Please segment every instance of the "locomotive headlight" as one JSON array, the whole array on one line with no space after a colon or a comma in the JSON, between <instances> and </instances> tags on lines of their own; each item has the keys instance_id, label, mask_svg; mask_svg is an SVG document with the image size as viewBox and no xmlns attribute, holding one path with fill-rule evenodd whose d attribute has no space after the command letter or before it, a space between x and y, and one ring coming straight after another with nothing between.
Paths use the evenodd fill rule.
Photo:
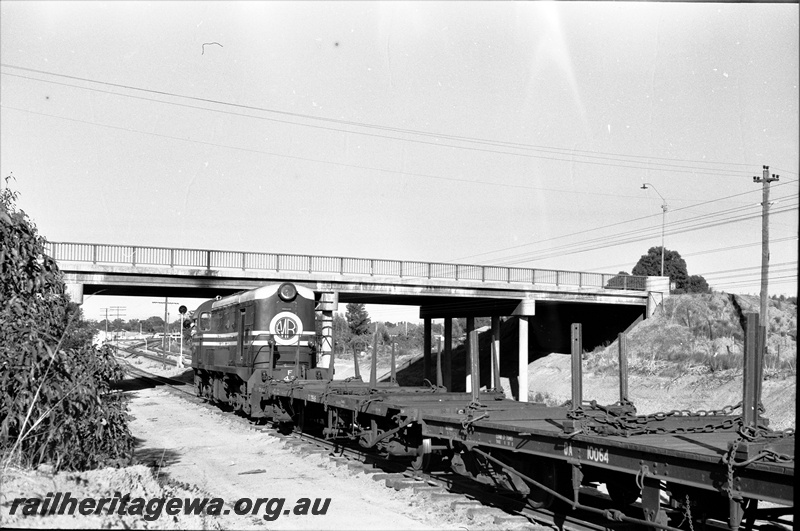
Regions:
<instances>
[{"instance_id":1,"label":"locomotive headlight","mask_svg":"<svg viewBox=\"0 0 800 531\"><path fill-rule=\"evenodd\" d=\"M297 291L294 285L289 283L285 283L280 286L278 292L279 296L283 301L288 302L294 300L297 294Z\"/></svg>"}]
</instances>

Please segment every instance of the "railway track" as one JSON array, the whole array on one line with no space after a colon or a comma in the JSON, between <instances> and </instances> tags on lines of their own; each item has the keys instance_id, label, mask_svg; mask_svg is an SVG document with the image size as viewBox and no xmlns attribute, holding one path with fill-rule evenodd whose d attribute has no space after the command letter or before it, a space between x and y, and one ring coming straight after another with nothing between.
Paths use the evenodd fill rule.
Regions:
<instances>
[{"instance_id":1,"label":"railway track","mask_svg":"<svg viewBox=\"0 0 800 531\"><path fill-rule=\"evenodd\" d=\"M383 481L387 488L410 489L427 497L433 502L449 504L452 510L465 512L469 518L504 528L553 529L568 531L628 530L641 529L641 507L636 503L623 512L614 509L608 496L596 489L583 487L581 491L582 503L591 506L593 510L574 510L565 503L556 503L548 509L530 507L521 500L477 483L457 474L440 470L424 471L405 460L386 458L360 448L350 441L329 440L315 434L296 431L282 433L280 427L271 423L261 424L242 417L235 417L241 423L271 436L281 438L288 449L307 454L321 454L329 456L333 463L346 467L355 473L365 473L377 481ZM129 358L118 357L129 374L134 375L137 380L167 389L171 393L193 403L215 410L219 407L204 398L196 396L194 385L179 379L156 375L134 365ZM162 363L164 358L129 349L122 349L131 355ZM752 530L776 530L790 527L777 527L772 522L755 522ZM705 529L725 529L724 523L708 522ZM691 529L663 526L662 529ZM620 521L624 517L630 521Z\"/></svg>"}]
</instances>

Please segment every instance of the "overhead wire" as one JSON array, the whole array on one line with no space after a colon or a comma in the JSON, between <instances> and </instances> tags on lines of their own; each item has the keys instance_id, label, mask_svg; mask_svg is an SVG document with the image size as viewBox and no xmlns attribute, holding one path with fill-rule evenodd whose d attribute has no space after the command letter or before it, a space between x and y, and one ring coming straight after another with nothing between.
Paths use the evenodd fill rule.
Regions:
<instances>
[{"instance_id":1,"label":"overhead wire","mask_svg":"<svg viewBox=\"0 0 800 531\"><path fill-rule=\"evenodd\" d=\"M761 241L731 246L729 246L690 253L682 254L682 258L688 258L705 254L730 251L750 247L763 245ZM609 270L617 269L621 267L631 267L632 262L629 262L600 266L595 269L599 272L603 272ZM781 243L792 240L796 240L800 237L796 235L794 236L779 238L771 238L769 241L770 244L777 243Z\"/></svg>"},{"instance_id":2,"label":"overhead wire","mask_svg":"<svg viewBox=\"0 0 800 531\"><path fill-rule=\"evenodd\" d=\"M615 234L611 236L602 236L577 242L495 259L486 262L507 265L528 261L545 259L566 254L572 254L605 248L650 239L660 234L661 229L657 227L646 227ZM664 232L665 237L747 220L760 217L761 213L743 214L736 212L742 210L737 208L671 222L664 226L670 229ZM786 204L783 208L773 210L772 214L777 214L794 211L797 203ZM720 220L708 221L698 226L697 222L706 219L730 214L734 214ZM692 223L696 224L689 227L680 227ZM596 243L602 243L599 247L592 244Z\"/></svg>"},{"instance_id":3,"label":"overhead wire","mask_svg":"<svg viewBox=\"0 0 800 531\"><path fill-rule=\"evenodd\" d=\"M359 134L445 147L568 162L658 171L669 167L669 171L703 175L728 175L732 173L750 173L744 170L721 169L717 172L700 171L696 167L664 162L651 163L652 160L688 162L695 164L707 164L737 166L748 166L744 163L727 163L712 161L677 159L670 159L663 157L621 154L507 142L471 137L399 128L346 120L329 118L234 103L216 99L195 97L177 93L91 79L0 63L3 67L73 80L176 98L252 111L256 111L334 124L426 137L441 138L474 144L509 148L561 155L572 157L566 159L483 149L403 138L390 137L349 130L344 130L239 113L235 113L204 107L188 106L184 104L99 89L9 73L5 75L99 92L167 104L278 122L301 126ZM575 160L574 156L603 160L623 161L627 164L611 164L581 160ZM631 164L645 164L641 166L631 166Z\"/></svg>"},{"instance_id":4,"label":"overhead wire","mask_svg":"<svg viewBox=\"0 0 800 531\"><path fill-rule=\"evenodd\" d=\"M489 255L539 244L555 240L563 239L588 233L649 219L657 218L663 215L655 213L648 215L583 230L516 245L492 250L453 259L453 261L459 261ZM700 202L690 206L675 208L668 211L671 213L678 212L699 206L713 204L749 194L761 193L761 191L756 189L731 195ZM773 188L783 185L783 187L790 182L785 182L773 185Z\"/></svg>"}]
</instances>

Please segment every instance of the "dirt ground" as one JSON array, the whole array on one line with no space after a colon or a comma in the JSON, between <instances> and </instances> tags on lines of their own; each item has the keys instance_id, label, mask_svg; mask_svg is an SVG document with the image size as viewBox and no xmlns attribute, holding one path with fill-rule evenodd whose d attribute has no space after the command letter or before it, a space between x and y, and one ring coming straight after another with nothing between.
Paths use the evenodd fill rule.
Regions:
<instances>
[{"instance_id":1,"label":"dirt ground","mask_svg":"<svg viewBox=\"0 0 800 531\"><path fill-rule=\"evenodd\" d=\"M181 399L159 388L146 388L134 392L130 405L132 417L130 429L138 441L136 457L141 464L123 469L106 469L81 473L60 473L54 476L47 468L38 471L4 470L0 500L0 527L73 528L220 529L361 529L365 530L498 529L492 522L470 518L466 512L451 509L448 502L433 502L423 494L415 494L408 490L395 491L365 474L337 466L326 456L301 454L285 447L282 440L263 432L243 419ZM218 497L224 500L229 513L216 516L162 516L151 521L135 516L34 516L9 515L10 501L18 497L45 497L47 492L72 492L72 497L110 497L116 490L137 497ZM264 521L267 508L255 515L237 516L231 508L240 498L284 498L284 511L294 507L300 498L331 498L326 514L308 515L281 514L274 521ZM174 376L186 372L169 366L165 371L159 363L132 357L133 364L154 373Z\"/></svg>"},{"instance_id":2,"label":"dirt ground","mask_svg":"<svg viewBox=\"0 0 800 531\"><path fill-rule=\"evenodd\" d=\"M713 373L688 370L682 376L673 378L632 374L629 378L629 397L636 407L639 414L650 414L655 412L687 409L692 411L718 409L738 403L743 397L743 384L741 370L718 371ZM549 405L559 405L571 399L571 357L565 354L552 354L530 364L528 373L530 396L534 397L538 394ZM764 380L762 387L762 400L771 429L782 430L796 427L796 376ZM619 380L617 375L597 375L588 372L583 379L583 400L596 400L601 404L611 404L619 400Z\"/></svg>"}]
</instances>

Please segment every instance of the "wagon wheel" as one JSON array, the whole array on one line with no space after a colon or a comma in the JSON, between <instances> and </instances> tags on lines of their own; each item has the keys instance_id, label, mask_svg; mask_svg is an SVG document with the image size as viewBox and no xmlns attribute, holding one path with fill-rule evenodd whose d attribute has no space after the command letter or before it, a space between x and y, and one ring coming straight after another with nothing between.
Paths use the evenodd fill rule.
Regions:
<instances>
[{"instance_id":1,"label":"wagon wheel","mask_svg":"<svg viewBox=\"0 0 800 531\"><path fill-rule=\"evenodd\" d=\"M424 471L428 470L430 466L431 454L418 454L412 462L412 468L416 476Z\"/></svg>"},{"instance_id":2,"label":"wagon wheel","mask_svg":"<svg viewBox=\"0 0 800 531\"><path fill-rule=\"evenodd\" d=\"M558 472L554 462L548 460L544 460L536 466L528 468L528 475L539 483L553 490L558 490L559 483ZM551 506L555 498L553 494L530 483L530 491L527 496L526 502L532 509L545 509Z\"/></svg>"},{"instance_id":3,"label":"wagon wheel","mask_svg":"<svg viewBox=\"0 0 800 531\"><path fill-rule=\"evenodd\" d=\"M612 475L606 483L606 489L613 502L619 506L625 507L634 503L640 496L640 488L636 483L635 479L627 475Z\"/></svg>"},{"instance_id":4,"label":"wagon wheel","mask_svg":"<svg viewBox=\"0 0 800 531\"><path fill-rule=\"evenodd\" d=\"M417 456L412 463L412 468L415 474L418 475L430 468L431 458L431 440L426 438L422 442L417 450Z\"/></svg>"}]
</instances>

